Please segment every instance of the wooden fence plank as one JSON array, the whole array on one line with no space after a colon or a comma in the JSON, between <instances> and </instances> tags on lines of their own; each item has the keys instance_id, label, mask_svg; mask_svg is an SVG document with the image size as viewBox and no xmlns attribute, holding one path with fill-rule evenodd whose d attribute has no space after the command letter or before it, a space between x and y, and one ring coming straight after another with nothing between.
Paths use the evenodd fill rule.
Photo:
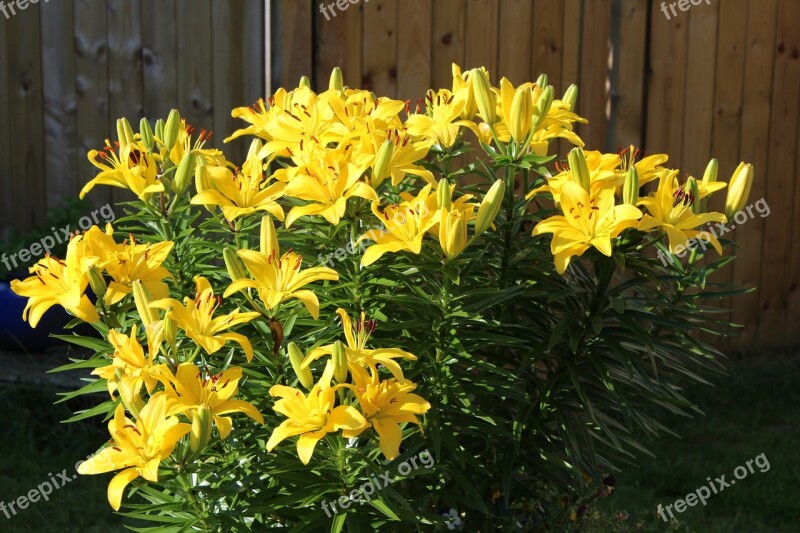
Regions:
<instances>
[{"instance_id":1,"label":"wooden fence plank","mask_svg":"<svg viewBox=\"0 0 800 533\"><path fill-rule=\"evenodd\" d=\"M464 0L447 0L446 2L438 1L433 3L432 40L432 87L436 89L441 88L450 88L452 84L451 64L455 63L462 65L464 60L466 5Z\"/></svg>"},{"instance_id":2,"label":"wooden fence plank","mask_svg":"<svg viewBox=\"0 0 800 533\"><path fill-rule=\"evenodd\" d=\"M797 326L800 322L800 295L798 295L798 287L800 284L800 226L797 223L789 224L792 233L791 252L791 256L788 273L789 273L788 304L788 310L786 316L786 344L797 342L798 336ZM796 214L800 212L800 188L797 184L797 177L800 176L800 157L797 157L795 175L794 198L793 209L792 213L796 218ZM798 132L798 143L795 154L800 153L800 132ZM800 128L800 122L798 122L798 128Z\"/></svg>"},{"instance_id":3,"label":"wooden fence plank","mask_svg":"<svg viewBox=\"0 0 800 533\"><path fill-rule=\"evenodd\" d=\"M768 172L769 129L772 105L771 94L773 74L777 9L777 0L750 0L748 7L742 110L740 149L739 158L753 164L755 168L755 177L751 191L751 198L756 199L765 197ZM735 282L750 287L760 285L764 223L760 217L747 222L746 229L737 233L738 257L733 266ZM760 296L759 291L737 297L731 319L746 325L737 341L743 349L754 346L758 339L758 319ZM728 179L729 175L722 174L723 179Z\"/></svg>"},{"instance_id":4,"label":"wooden fence plank","mask_svg":"<svg viewBox=\"0 0 800 533\"><path fill-rule=\"evenodd\" d=\"M344 11L338 11L336 17L332 18L329 9L323 13L321 9L314 10L315 37L314 56L314 75L313 80L318 91L327 89L331 72L334 67L338 66L342 69L345 85L352 87L361 87L362 81L361 69L362 57L362 44L363 4L351 5Z\"/></svg>"},{"instance_id":5,"label":"wooden fence plank","mask_svg":"<svg viewBox=\"0 0 800 533\"><path fill-rule=\"evenodd\" d=\"M18 229L26 230L46 220L46 202L42 195L46 190L44 175L43 92L41 69L41 53L39 48L28 43L40 43L40 32L39 5L32 8L18 11L10 20L0 22L7 25L7 37L9 70L7 84L3 89L8 91L9 105L9 128L11 133L9 141L9 177L11 181L12 210Z\"/></svg>"},{"instance_id":6,"label":"wooden fence plank","mask_svg":"<svg viewBox=\"0 0 800 533\"><path fill-rule=\"evenodd\" d=\"M209 64L212 58L212 39L197 39L197 35L212 35L212 20L210 0L176 0L176 11L181 18L181 23L176 26L176 55L178 59L176 68L177 100L178 108L189 124L199 129L213 130L213 90ZM211 143L220 148L226 132L219 131ZM154 119L159 117L148 117Z\"/></svg>"},{"instance_id":7,"label":"wooden fence plank","mask_svg":"<svg viewBox=\"0 0 800 533\"><path fill-rule=\"evenodd\" d=\"M11 193L13 176L10 171L10 137L11 133L9 119L9 74L8 69L10 62L8 55L14 50L7 41L7 29L9 25L4 21L0 25L0 191L4 191L0 195L0 239L4 238L7 231L16 226L13 210L14 197Z\"/></svg>"},{"instance_id":8,"label":"wooden fence plank","mask_svg":"<svg viewBox=\"0 0 800 533\"><path fill-rule=\"evenodd\" d=\"M231 117L231 110L236 107L250 105L264 94L264 76L263 3L259 0L232 0L228 2L213 2L212 7L212 23L214 28L212 44L213 72L213 126L219 141L233 132L242 125ZM250 143L249 139L239 138L226 145L225 152L236 163L243 161Z\"/></svg>"},{"instance_id":9,"label":"wooden fence plank","mask_svg":"<svg viewBox=\"0 0 800 533\"><path fill-rule=\"evenodd\" d=\"M795 0L780 0L778 6L778 20L775 44L775 67L774 71L769 143L769 164L766 176L766 198L772 211L771 216L764 219L760 297L759 334L761 346L778 346L786 344L786 317L790 287L790 273L787 269L790 257L792 232L787 230L797 218L792 216L794 181L785 178L792 175L795 169L797 137L797 125L800 114L798 95L800 88L800 36L797 32L797 23L800 19L800 4ZM798 325L790 324L793 329Z\"/></svg>"},{"instance_id":10,"label":"wooden fence plank","mask_svg":"<svg viewBox=\"0 0 800 533\"><path fill-rule=\"evenodd\" d=\"M41 5L40 14L42 30L42 66L44 101L44 113L46 197L48 207L57 206L64 198L76 196L79 190L78 183L78 155L75 79L75 56L71 54L64 54L63 50L72 50L74 39L73 14L74 10L73 0Z\"/></svg>"},{"instance_id":11,"label":"wooden fence plank","mask_svg":"<svg viewBox=\"0 0 800 533\"><path fill-rule=\"evenodd\" d=\"M554 87L556 98L560 97L573 81L564 80L562 76L562 59L564 48L564 13L565 5L563 0L539 0L534 3L531 63L530 72L532 77L537 77L541 72L548 75L550 84Z\"/></svg>"},{"instance_id":12,"label":"wooden fence plank","mask_svg":"<svg viewBox=\"0 0 800 533\"><path fill-rule=\"evenodd\" d=\"M142 50L144 105L144 114L149 118L167 116L170 110L178 106L178 92L177 77L178 65L176 31L176 20L180 20L182 25L186 20L186 11L176 12L176 0L163 0L155 2L145 0L142 4ZM181 62L187 58L181 56Z\"/></svg>"},{"instance_id":13,"label":"wooden fence plank","mask_svg":"<svg viewBox=\"0 0 800 533\"><path fill-rule=\"evenodd\" d=\"M741 134L742 106L747 28L747 18L742 16L741 7L731 3L720 3L719 8L719 29L717 47L717 58L714 76L715 84L711 157L717 158L720 163L719 180L726 180L738 164ZM720 211L724 205L725 189L715 194L710 205L710 209ZM734 269L731 265L714 278L719 281L734 282L733 275ZM739 297L722 299L717 305L724 309L729 309L740 304ZM721 347L728 349L739 344L738 340L732 338L718 343ZM719 318L732 318L732 313L722 313ZM735 232L740 235L748 229L741 228ZM739 260L746 261L743 257Z\"/></svg>"},{"instance_id":14,"label":"wooden fence plank","mask_svg":"<svg viewBox=\"0 0 800 533\"><path fill-rule=\"evenodd\" d=\"M680 167L682 163L682 155L683 115L684 111L688 22L684 13L678 18L666 20L664 15L659 9L653 9L651 15L650 70L648 82L647 122L646 137L647 151L651 153L668 153L671 157L671 164L676 167Z\"/></svg>"},{"instance_id":15,"label":"wooden fence plank","mask_svg":"<svg viewBox=\"0 0 800 533\"><path fill-rule=\"evenodd\" d=\"M419 98L423 98L426 91L431 85L431 38L432 27L431 23L432 9L432 0L403 0L398 7L398 54L397 97L404 100L412 100L412 105Z\"/></svg>"},{"instance_id":16,"label":"wooden fence plank","mask_svg":"<svg viewBox=\"0 0 800 533\"><path fill-rule=\"evenodd\" d=\"M589 120L589 124L580 126L581 135L591 149L603 149L605 142L606 117L610 106L608 86L610 44L609 37L611 10L611 0L592 0L584 4L583 33L583 40L581 48L581 86L586 102L593 103L582 108L582 115Z\"/></svg>"},{"instance_id":17,"label":"wooden fence plank","mask_svg":"<svg viewBox=\"0 0 800 533\"><path fill-rule=\"evenodd\" d=\"M647 33L647 0L623 0L621 6L619 28L620 26L617 62L614 66L616 73L616 99L614 103L614 134L611 148L634 146L641 147L643 139L644 109L645 56Z\"/></svg>"},{"instance_id":18,"label":"wooden fence plank","mask_svg":"<svg viewBox=\"0 0 800 533\"><path fill-rule=\"evenodd\" d=\"M296 87L300 77L304 75L310 76L314 73L313 62L313 23L312 4L316 6L311 0L276 0L274 4L276 12L273 22L275 41L277 47L273 59L275 74L273 79L276 87ZM358 46L362 45L359 40Z\"/></svg>"},{"instance_id":19,"label":"wooden fence plank","mask_svg":"<svg viewBox=\"0 0 800 533\"><path fill-rule=\"evenodd\" d=\"M578 100L575 109L578 114L582 114L583 110L592 106L593 99L587 96L581 80L581 53L582 33L580 29L582 25L584 6L583 0L564 0L563 35L562 80L567 86L573 83L579 86ZM558 153L561 158L565 158L572 145L564 140L558 142Z\"/></svg>"},{"instance_id":20,"label":"wooden fence plank","mask_svg":"<svg viewBox=\"0 0 800 533\"><path fill-rule=\"evenodd\" d=\"M498 53L499 51L498 66L499 70L498 77L507 77L515 86L531 80L531 54L532 44L531 40L533 21L533 0L503 0L499 7L499 23L502 30L499 34Z\"/></svg>"},{"instance_id":21,"label":"wooden fence plank","mask_svg":"<svg viewBox=\"0 0 800 533\"><path fill-rule=\"evenodd\" d=\"M488 70L493 82L499 81L500 74L497 67L498 55L498 32L499 0L467 0L466 7L465 26L464 61L462 68L467 69L483 66Z\"/></svg>"},{"instance_id":22,"label":"wooden fence plank","mask_svg":"<svg viewBox=\"0 0 800 533\"><path fill-rule=\"evenodd\" d=\"M108 51L106 6L103 0L76 0L74 13L75 35L75 65L76 75L75 86L77 101L77 126L79 141L79 173L78 180L81 187L96 175L97 169L89 163L85 154L92 149L102 149L105 138L115 138L114 132L109 131L108 73ZM90 194L91 200L99 205L112 199L109 188L96 188Z\"/></svg>"},{"instance_id":23,"label":"wooden fence plank","mask_svg":"<svg viewBox=\"0 0 800 533\"><path fill-rule=\"evenodd\" d=\"M397 0L373 0L369 3L364 5L363 12L364 22L363 26L362 77L362 86L376 94L394 98L397 91L397 31L398 27L397 16L398 4Z\"/></svg>"}]
</instances>

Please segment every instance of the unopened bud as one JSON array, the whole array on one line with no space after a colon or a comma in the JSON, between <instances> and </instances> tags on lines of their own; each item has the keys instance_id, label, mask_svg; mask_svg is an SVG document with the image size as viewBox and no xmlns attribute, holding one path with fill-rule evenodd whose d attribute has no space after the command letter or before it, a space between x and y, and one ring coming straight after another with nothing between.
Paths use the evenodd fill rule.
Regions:
<instances>
[{"instance_id":1,"label":"unopened bud","mask_svg":"<svg viewBox=\"0 0 800 533\"><path fill-rule=\"evenodd\" d=\"M174 192L179 195L185 193L189 187L190 181L190 177L193 172L195 157L192 153L187 151L184 154L178 166L172 183Z\"/></svg>"},{"instance_id":2,"label":"unopened bud","mask_svg":"<svg viewBox=\"0 0 800 533\"><path fill-rule=\"evenodd\" d=\"M223 251L223 256L225 265L230 278L232 282L247 277L245 267L233 249L226 247Z\"/></svg>"},{"instance_id":3,"label":"unopened bud","mask_svg":"<svg viewBox=\"0 0 800 533\"><path fill-rule=\"evenodd\" d=\"M96 297L99 299L103 298L106 293L107 285L105 280L100 269L93 267L88 270L90 286Z\"/></svg>"},{"instance_id":4,"label":"unopened bud","mask_svg":"<svg viewBox=\"0 0 800 533\"><path fill-rule=\"evenodd\" d=\"M735 171L729 183L725 207L725 214L729 221L740 211L744 208L749 196L752 184L754 172L751 164L741 162Z\"/></svg>"},{"instance_id":5,"label":"unopened bud","mask_svg":"<svg viewBox=\"0 0 800 533\"><path fill-rule=\"evenodd\" d=\"M711 159L708 164L706 168L701 182L705 185L716 182L718 177L718 173L719 165L717 159Z\"/></svg>"},{"instance_id":6,"label":"unopened bud","mask_svg":"<svg viewBox=\"0 0 800 533\"><path fill-rule=\"evenodd\" d=\"M151 128L150 124L146 117L143 117L140 121L139 128L143 143L148 152L152 152L154 144L153 132Z\"/></svg>"},{"instance_id":7,"label":"unopened bud","mask_svg":"<svg viewBox=\"0 0 800 533\"><path fill-rule=\"evenodd\" d=\"M496 181L489 190L480 205L477 212L475 224L475 235L477 236L483 233L494 221L502 205L505 188L505 182L501 179Z\"/></svg>"},{"instance_id":8,"label":"unopened bud","mask_svg":"<svg viewBox=\"0 0 800 533\"><path fill-rule=\"evenodd\" d=\"M163 326L164 338L169 346L175 346L177 338L177 324L174 319L171 318L168 313L163 322Z\"/></svg>"},{"instance_id":9,"label":"unopened bud","mask_svg":"<svg viewBox=\"0 0 800 533\"><path fill-rule=\"evenodd\" d=\"M382 183L387 176L389 170L392 157L394 150L394 144L392 140L388 139L383 142L377 153L374 164L373 163L372 176L370 182L372 187L375 188Z\"/></svg>"},{"instance_id":10,"label":"unopened bud","mask_svg":"<svg viewBox=\"0 0 800 533\"><path fill-rule=\"evenodd\" d=\"M490 125L494 124L496 120L496 107L494 94L493 94L487 77L485 73L482 69L475 69L470 77L477 107L484 121Z\"/></svg>"},{"instance_id":11,"label":"unopened bud","mask_svg":"<svg viewBox=\"0 0 800 533\"><path fill-rule=\"evenodd\" d=\"M193 452L197 452L205 447L210 440L213 417L209 409L204 404L200 404L194 411L192 415L192 419L190 437L190 447Z\"/></svg>"},{"instance_id":12,"label":"unopened bud","mask_svg":"<svg viewBox=\"0 0 800 533\"><path fill-rule=\"evenodd\" d=\"M290 342L287 349L290 362L295 374L302 386L308 390L312 390L314 383L313 376L308 366L303 366L304 357L299 347L294 342Z\"/></svg>"},{"instance_id":13,"label":"unopened bud","mask_svg":"<svg viewBox=\"0 0 800 533\"><path fill-rule=\"evenodd\" d=\"M548 85L542 92L536 104L533 114L533 129L537 128L547 116L553 103L554 95L553 87Z\"/></svg>"},{"instance_id":14,"label":"unopened bud","mask_svg":"<svg viewBox=\"0 0 800 533\"><path fill-rule=\"evenodd\" d=\"M446 178L442 178L438 183L437 194L437 205L439 209L450 209L451 205L451 196L452 192L448 181Z\"/></svg>"},{"instance_id":15,"label":"unopened bud","mask_svg":"<svg viewBox=\"0 0 800 533\"><path fill-rule=\"evenodd\" d=\"M337 66L332 70L329 81L329 90L342 91L344 86L343 75L341 68Z\"/></svg>"},{"instance_id":16,"label":"unopened bud","mask_svg":"<svg viewBox=\"0 0 800 533\"><path fill-rule=\"evenodd\" d=\"M517 89L512 100L510 111L509 129L512 137L516 143L520 143L526 138L532 127L532 97L531 88L524 86L517 87Z\"/></svg>"},{"instance_id":17,"label":"unopened bud","mask_svg":"<svg viewBox=\"0 0 800 533\"><path fill-rule=\"evenodd\" d=\"M541 73L538 77L535 83L538 87L543 88L547 87L549 84L549 80L547 74L543 73Z\"/></svg>"},{"instance_id":18,"label":"unopened bud","mask_svg":"<svg viewBox=\"0 0 800 533\"><path fill-rule=\"evenodd\" d=\"M135 305L143 323L147 327L158 319L158 314L156 310L150 307L152 300L150 293L141 280L135 280L132 285L132 289Z\"/></svg>"},{"instance_id":19,"label":"unopened bud","mask_svg":"<svg viewBox=\"0 0 800 533\"><path fill-rule=\"evenodd\" d=\"M348 373L348 360L344 346L341 341L336 340L333 349L332 358L334 365L334 377L338 383L342 383L346 382Z\"/></svg>"},{"instance_id":20,"label":"unopened bud","mask_svg":"<svg viewBox=\"0 0 800 533\"><path fill-rule=\"evenodd\" d=\"M562 100L568 107L569 111L574 111L577 100L578 94L578 89L577 85L571 84L563 95Z\"/></svg>"},{"instance_id":21,"label":"unopened bud","mask_svg":"<svg viewBox=\"0 0 800 533\"><path fill-rule=\"evenodd\" d=\"M587 193L591 193L591 178L584 152L581 148L577 147L571 150L568 155L568 160L570 168L572 179L575 183L581 186Z\"/></svg>"},{"instance_id":22,"label":"unopened bud","mask_svg":"<svg viewBox=\"0 0 800 533\"><path fill-rule=\"evenodd\" d=\"M623 189L623 202L626 204L635 206L637 204L639 196L639 177L638 172L634 166L631 166L625 178Z\"/></svg>"},{"instance_id":23,"label":"unopened bud","mask_svg":"<svg viewBox=\"0 0 800 533\"><path fill-rule=\"evenodd\" d=\"M165 125L163 119L160 118L155 121L154 131L155 137L163 141L164 131Z\"/></svg>"},{"instance_id":24,"label":"unopened bud","mask_svg":"<svg viewBox=\"0 0 800 533\"><path fill-rule=\"evenodd\" d=\"M311 89L311 85L310 80L307 76L303 75L300 79L299 82L298 87Z\"/></svg>"},{"instance_id":25,"label":"unopened bud","mask_svg":"<svg viewBox=\"0 0 800 533\"><path fill-rule=\"evenodd\" d=\"M177 109L172 109L164 126L163 138L162 139L169 154L177 141L181 122L181 118Z\"/></svg>"},{"instance_id":26,"label":"unopened bud","mask_svg":"<svg viewBox=\"0 0 800 533\"><path fill-rule=\"evenodd\" d=\"M691 203L691 209L694 214L699 214L701 211L700 193L697 181L694 177L689 177L686 183L685 188L689 196Z\"/></svg>"},{"instance_id":27,"label":"unopened bud","mask_svg":"<svg viewBox=\"0 0 800 533\"><path fill-rule=\"evenodd\" d=\"M134 134L130 124L126 118L117 119L116 124L118 139L121 147L126 146L134 141Z\"/></svg>"}]
</instances>

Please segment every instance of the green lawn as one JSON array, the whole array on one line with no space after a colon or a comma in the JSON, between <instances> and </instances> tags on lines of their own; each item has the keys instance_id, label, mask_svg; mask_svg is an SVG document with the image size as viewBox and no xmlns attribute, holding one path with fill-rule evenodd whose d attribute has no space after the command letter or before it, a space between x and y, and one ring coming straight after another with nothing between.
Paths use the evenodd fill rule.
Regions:
<instances>
[{"instance_id":1,"label":"green lawn","mask_svg":"<svg viewBox=\"0 0 800 533\"><path fill-rule=\"evenodd\" d=\"M590 516L601 510L603 519L593 519L582 528L591 531L601 529L663 531L670 529L725 532L798 531L800 514L800 372L800 358L775 354L730 362L730 377L716 379L716 388L698 387L690 395L707 414L697 419L665 418L682 439L667 437L647 444L656 458L640 457L640 467L618 472L615 492L588 511ZM104 427L99 423L59 424L70 412L64 405L54 406L55 392L39 388L0 386L2 441L0 460L0 501L8 503L66 469L69 476L75 476L74 463L94 451L108 436ZM81 476L52 493L49 501L37 501L8 520L0 511L0 531L51 531L110 532L122 530L121 523L108 506L104 492L111 475ZM729 481L734 469L763 452L771 465L767 473L756 472L708 499L707 505L692 507L667 524L655 517L657 504L667 505L707 483L706 478L726 474Z\"/></svg>"},{"instance_id":2,"label":"green lawn","mask_svg":"<svg viewBox=\"0 0 800 533\"><path fill-rule=\"evenodd\" d=\"M693 389L691 397L707 415L694 419L668 417L669 425L681 438L669 437L646 443L656 458L641 457L640 466L616 474L616 491L598 505L605 517L624 510L631 518L617 522L620 530L636 530L638 525L647 530L667 530L673 528L696 531L729 532L800 531L800 402L800 361L796 351L785 354L772 354L750 359L729 361L730 377L715 379L716 387L700 387ZM771 467L764 473L753 463L754 472L709 498L705 506L698 504L675 516L677 520L668 524L655 517L657 504L667 505L708 483L707 479L726 474L725 481L735 480L733 470L763 452Z\"/></svg>"}]
</instances>

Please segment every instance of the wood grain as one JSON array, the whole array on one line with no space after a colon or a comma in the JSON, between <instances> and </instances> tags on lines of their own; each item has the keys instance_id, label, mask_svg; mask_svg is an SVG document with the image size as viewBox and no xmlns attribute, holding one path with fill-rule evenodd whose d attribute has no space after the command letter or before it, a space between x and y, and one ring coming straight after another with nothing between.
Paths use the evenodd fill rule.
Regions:
<instances>
[{"instance_id":1,"label":"wood grain","mask_svg":"<svg viewBox=\"0 0 800 533\"><path fill-rule=\"evenodd\" d=\"M377 94L395 98L397 91L397 67L398 51L397 46L398 14L398 0L373 0L363 6L364 23L363 28L363 41L362 88L372 91Z\"/></svg>"}]
</instances>

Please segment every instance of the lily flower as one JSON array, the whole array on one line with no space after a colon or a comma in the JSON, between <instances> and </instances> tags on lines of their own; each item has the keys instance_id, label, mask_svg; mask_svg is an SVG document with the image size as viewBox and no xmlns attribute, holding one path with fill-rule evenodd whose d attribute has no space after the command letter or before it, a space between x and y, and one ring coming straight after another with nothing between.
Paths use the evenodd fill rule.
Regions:
<instances>
[{"instance_id":1,"label":"lily flower","mask_svg":"<svg viewBox=\"0 0 800 533\"><path fill-rule=\"evenodd\" d=\"M172 298L158 300L151 303L151 307L163 309L169 311L165 318L174 320L178 327L184 331L186 335L200 346L210 355L220 350L229 340L238 343L245 352L248 361L252 360L253 356L252 346L247 338L241 334L229 332L221 332L243 323L247 323L260 315L256 312L242 312L238 309L227 315L213 317L214 312L221 303L221 298L215 297L212 287L206 278L201 276L194 277L197 289L196 299L184 298L184 305Z\"/></svg>"},{"instance_id":2,"label":"lily flower","mask_svg":"<svg viewBox=\"0 0 800 533\"><path fill-rule=\"evenodd\" d=\"M347 359L347 365L352 374L354 368L364 369L369 368L373 374L377 374L377 364L381 364L389 370L396 379L403 379L402 369L395 359L417 360L415 355L397 348L386 348L370 349L366 347L368 341L376 326L376 320L366 320L366 313L362 311L360 318L354 325L345 309L340 308L336 311L341 319L343 329L347 344L344 348ZM334 344L313 348L302 363L302 368L307 368L314 361L326 355L334 357Z\"/></svg>"},{"instance_id":3,"label":"lily flower","mask_svg":"<svg viewBox=\"0 0 800 533\"><path fill-rule=\"evenodd\" d=\"M301 270L302 257L291 250L281 255L273 223L269 216L262 218L261 237L261 251L247 250L239 250L237 253L254 279L243 278L235 280L225 291L224 297L241 290L249 288L257 288L261 301L271 310L290 298L297 298L303 303L312 317L317 320L319 314L319 302L317 297L311 290L302 290L303 287L315 281L324 280L339 280L338 272L328 267L315 267Z\"/></svg>"},{"instance_id":4,"label":"lily flower","mask_svg":"<svg viewBox=\"0 0 800 533\"><path fill-rule=\"evenodd\" d=\"M467 88L463 89L454 93L446 88L438 91L429 90L425 97L426 114L411 114L406 121L406 125L409 135L424 139L431 145L437 144L444 148L449 148L455 144L461 127L466 125L469 121L462 120L461 116L467 104L469 94Z\"/></svg>"},{"instance_id":5,"label":"lily flower","mask_svg":"<svg viewBox=\"0 0 800 533\"><path fill-rule=\"evenodd\" d=\"M193 419L198 410L202 407L208 410L219 433L221 439L225 440L232 430L232 419L224 414L243 413L260 424L264 423L263 417L253 404L245 401L233 399L238 391L238 384L242 376L242 369L238 367L231 367L218 374L204 376L198 367L188 362L180 364L175 375L165 374L168 378L164 381L166 395L175 400L177 406L182 407L182 412Z\"/></svg>"},{"instance_id":6,"label":"lily flower","mask_svg":"<svg viewBox=\"0 0 800 533\"><path fill-rule=\"evenodd\" d=\"M359 370L352 374L356 385L349 387L355 393L360 408L368 424L378 433L381 451L389 461L399 456L402 437L401 423L412 423L422 428L417 416L425 414L431 407L430 403L421 397L412 393L417 385L408 380L395 378L380 381L375 373L370 376L365 370ZM363 430L348 430L342 432L345 439L359 435Z\"/></svg>"},{"instance_id":7,"label":"lily flower","mask_svg":"<svg viewBox=\"0 0 800 533\"><path fill-rule=\"evenodd\" d=\"M551 246L557 272L563 274L573 256L579 256L592 246L607 256L611 256L612 250L611 239L615 238L626 228L635 227L642 214L640 210L630 204L614 205L614 191L610 188L602 188L596 196L592 196L578 184L573 182L565 182L561 188L561 209L564 215L555 215L538 223L533 231L533 236L548 233L554 234Z\"/></svg>"},{"instance_id":8,"label":"lily flower","mask_svg":"<svg viewBox=\"0 0 800 533\"><path fill-rule=\"evenodd\" d=\"M130 190L143 201L148 201L152 194L165 191L164 187L159 178L157 165L154 159L140 141L129 143L123 146L112 147L110 141L106 139L106 146L102 151L92 150L88 153L88 160L101 171L97 176L84 186L79 195L81 199L93 188L97 185L107 185Z\"/></svg>"},{"instance_id":9,"label":"lily flower","mask_svg":"<svg viewBox=\"0 0 800 533\"><path fill-rule=\"evenodd\" d=\"M438 212L436 208L436 194L431 194L433 185L426 185L415 198L407 193L402 194L403 202L387 206L381 213L378 202L372 203L372 210L374 214L385 226L385 232L370 232L361 236L358 241L369 239L376 242L365 250L361 260L362 266L368 266L376 261L387 252L397 252L403 250L416 254L420 253L424 236L438 221Z\"/></svg>"},{"instance_id":10,"label":"lily flower","mask_svg":"<svg viewBox=\"0 0 800 533\"><path fill-rule=\"evenodd\" d=\"M112 438L112 443L79 466L77 471L83 475L92 475L122 469L110 482L107 492L108 501L114 510L119 510L124 491L128 484L139 477L154 482L158 481L158 468L161 462L171 455L177 442L191 430L191 426L170 415L171 407L167 397L163 394L155 394L140 411L138 420L134 422L128 419L121 404L117 407L114 418L107 425Z\"/></svg>"},{"instance_id":11,"label":"lily flower","mask_svg":"<svg viewBox=\"0 0 800 533\"><path fill-rule=\"evenodd\" d=\"M148 353L146 357L144 351L137 338L138 325L134 325L129 337L115 330L109 331L108 338L114 350L111 364L93 370L92 374L107 380L108 391L112 395L118 390L127 403L135 400L144 385L149 395L153 391L160 378L167 369L166 365L157 363L157 357L163 337L163 329L159 322L156 327L145 328L148 345Z\"/></svg>"},{"instance_id":12,"label":"lily flower","mask_svg":"<svg viewBox=\"0 0 800 533\"><path fill-rule=\"evenodd\" d=\"M341 405L335 407L335 389L329 385L334 372L333 364L329 362L319 382L314 385L308 395L304 395L300 390L282 385L274 385L269 392L271 396L282 398L273 405L274 411L287 417L279 426L274 429L266 445L267 451L272 451L280 442L292 436L299 435L296 445L298 456L304 465L309 463L317 443L328 434L343 429L358 434L368 426L366 420L355 407Z\"/></svg>"},{"instance_id":13,"label":"lily flower","mask_svg":"<svg viewBox=\"0 0 800 533\"><path fill-rule=\"evenodd\" d=\"M84 236L76 236L69 241L65 262L49 254L29 269L31 276L23 280L13 280L10 285L13 292L28 299L22 318L30 322L31 327L36 327L44 313L52 306L58 304L75 316L86 322L95 323L100 320L94 305L85 294L89 281L88 271L99 258L86 255L86 249L80 244Z\"/></svg>"},{"instance_id":14,"label":"lily flower","mask_svg":"<svg viewBox=\"0 0 800 533\"><path fill-rule=\"evenodd\" d=\"M714 235L709 232L694 229L699 226L712 222L726 222L725 214L713 212L709 213L694 214L691 207L692 203L700 199L690 197L678 183L677 176L679 171L675 170L666 173L661 177L657 191L653 195L640 199L638 204L646 208L647 212L638 225L638 229L642 231L648 231L655 228L663 229L667 234L670 252L674 254L678 246L686 246L688 240L701 236L711 244L718 253L722 254L722 249L720 243Z\"/></svg>"}]
</instances>

